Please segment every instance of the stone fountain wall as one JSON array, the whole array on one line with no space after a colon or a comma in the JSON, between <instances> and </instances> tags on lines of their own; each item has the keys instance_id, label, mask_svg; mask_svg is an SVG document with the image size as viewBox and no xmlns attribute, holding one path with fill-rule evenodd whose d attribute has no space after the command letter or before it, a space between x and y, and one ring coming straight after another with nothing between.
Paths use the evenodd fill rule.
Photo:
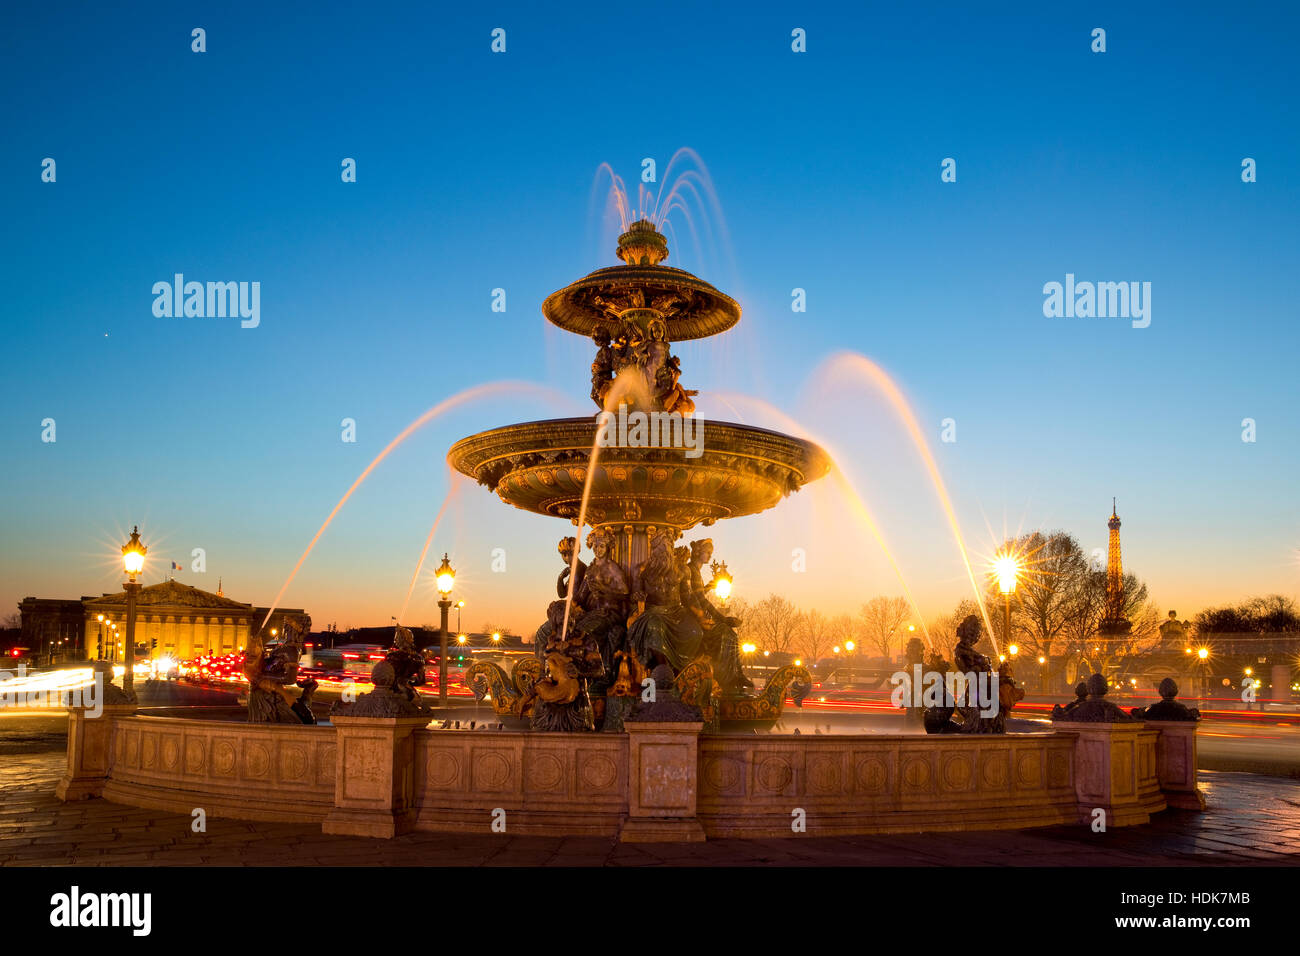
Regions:
<instances>
[{"instance_id":1,"label":"stone fountain wall","mask_svg":"<svg viewBox=\"0 0 1300 956\"><path fill-rule=\"evenodd\" d=\"M58 793L64 800L94 798L188 815L197 807L216 817L321 823L327 832L389 837L410 829L441 831L514 834L619 836L623 840L683 841L722 837L762 837L1017 828L1092 821L1104 809L1108 827L1144 823L1168 805L1197 807L1195 724L1072 724L1043 734L908 736L701 736L699 723L630 723L624 735L427 730L421 718L350 718L336 726L286 726L133 716L124 708L93 720L76 708L70 713L68 767Z\"/></svg>"},{"instance_id":2,"label":"stone fountain wall","mask_svg":"<svg viewBox=\"0 0 1300 956\"><path fill-rule=\"evenodd\" d=\"M335 730L331 727L274 725L131 716L114 719L111 768L101 794L110 801L186 814L200 807L210 816L273 821L321 821L334 806L337 763Z\"/></svg>"}]
</instances>

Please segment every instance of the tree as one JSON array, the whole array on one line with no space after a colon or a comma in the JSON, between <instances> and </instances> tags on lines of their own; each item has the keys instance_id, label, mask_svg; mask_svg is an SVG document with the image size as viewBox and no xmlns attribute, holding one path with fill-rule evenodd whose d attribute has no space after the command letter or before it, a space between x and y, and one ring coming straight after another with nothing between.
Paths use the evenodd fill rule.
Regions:
<instances>
[{"instance_id":1,"label":"tree","mask_svg":"<svg viewBox=\"0 0 1300 956\"><path fill-rule=\"evenodd\" d=\"M830 622L822 612L815 610L797 614L794 644L811 665L823 657L832 645Z\"/></svg>"},{"instance_id":2,"label":"tree","mask_svg":"<svg viewBox=\"0 0 1300 956\"><path fill-rule=\"evenodd\" d=\"M1067 682L1088 673L1100 673L1109 676L1122 669L1129 659L1146 655L1159 646L1160 611L1149 598L1147 585L1131 573L1124 574L1121 616L1130 625L1128 630L1103 630L1108 604L1106 570L1090 568L1076 584L1072 615L1062 633L1057 656L1067 661L1065 676Z\"/></svg>"},{"instance_id":3,"label":"tree","mask_svg":"<svg viewBox=\"0 0 1300 956\"><path fill-rule=\"evenodd\" d=\"M1249 612L1256 629L1260 632L1293 632L1300 631L1300 613L1294 600L1283 595L1275 594L1266 596L1253 598L1244 603L1243 608Z\"/></svg>"},{"instance_id":4,"label":"tree","mask_svg":"<svg viewBox=\"0 0 1300 956\"><path fill-rule=\"evenodd\" d=\"M1237 633L1271 633L1300 631L1300 613L1294 600L1283 595L1275 594L1247 599L1237 606L1204 609L1192 621L1197 635Z\"/></svg>"},{"instance_id":5,"label":"tree","mask_svg":"<svg viewBox=\"0 0 1300 956\"><path fill-rule=\"evenodd\" d=\"M906 599L899 597L884 597L878 596L865 603L860 611L864 637L881 656L892 657L892 649L898 641L898 631L910 613L910 607Z\"/></svg>"},{"instance_id":6,"label":"tree","mask_svg":"<svg viewBox=\"0 0 1300 956\"><path fill-rule=\"evenodd\" d=\"M957 639L957 628L966 617L971 615L980 616L978 607L971 598L962 598L950 614L938 616L932 620L929 626L929 636L935 648L942 656L951 662Z\"/></svg>"},{"instance_id":7,"label":"tree","mask_svg":"<svg viewBox=\"0 0 1300 956\"><path fill-rule=\"evenodd\" d=\"M490 635L498 633L504 637L513 636L513 631L508 626L498 625L486 621L481 628L481 633Z\"/></svg>"},{"instance_id":8,"label":"tree","mask_svg":"<svg viewBox=\"0 0 1300 956\"><path fill-rule=\"evenodd\" d=\"M833 642L845 648L847 653L856 654L861 653L859 629L857 623L852 615L845 613L831 618L829 622L830 637ZM849 642L853 642L855 646L853 651L849 652L847 646Z\"/></svg>"},{"instance_id":9,"label":"tree","mask_svg":"<svg viewBox=\"0 0 1300 956\"><path fill-rule=\"evenodd\" d=\"M1095 572L1075 538L1066 532L1058 531L1045 535L1038 531L1005 544L1003 552L1021 556L1024 567L1011 600L1012 614L1011 637L1029 655L1051 657L1057 645L1072 638L1077 642L1082 637L1077 628L1081 620L1099 620L1104 608L1105 571ZM1102 581L1101 604L1096 604L1097 592L1088 586L1098 573ZM1004 599L991 582L986 607L996 595L996 608ZM1073 625L1077 633L1068 633Z\"/></svg>"},{"instance_id":10,"label":"tree","mask_svg":"<svg viewBox=\"0 0 1300 956\"><path fill-rule=\"evenodd\" d=\"M798 612L795 606L787 599L773 593L762 601L758 602L749 611L755 642L761 649L776 652L789 652L797 624Z\"/></svg>"}]
</instances>

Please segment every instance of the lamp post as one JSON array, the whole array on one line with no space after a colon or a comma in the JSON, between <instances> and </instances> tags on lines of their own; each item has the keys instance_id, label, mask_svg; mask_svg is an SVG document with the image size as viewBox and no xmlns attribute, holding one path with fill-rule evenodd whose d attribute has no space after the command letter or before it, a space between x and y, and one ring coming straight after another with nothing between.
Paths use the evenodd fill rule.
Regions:
<instances>
[{"instance_id":1,"label":"lamp post","mask_svg":"<svg viewBox=\"0 0 1300 956\"><path fill-rule=\"evenodd\" d=\"M449 555L445 552L442 563L436 571L436 580L438 589L442 596L438 603L441 613L439 672L439 704L444 707L447 702L447 664L448 642L448 617L452 603L450 595L454 585L455 572L449 563Z\"/></svg>"},{"instance_id":2,"label":"lamp post","mask_svg":"<svg viewBox=\"0 0 1300 956\"><path fill-rule=\"evenodd\" d=\"M1004 597L1004 645L1010 646L1010 598L1016 588L1019 569L1018 563L1015 557L1009 554L1004 554L996 559L994 563L994 573L997 579L998 587Z\"/></svg>"},{"instance_id":3,"label":"lamp post","mask_svg":"<svg viewBox=\"0 0 1300 956\"><path fill-rule=\"evenodd\" d=\"M125 666L123 682L123 689L130 698L134 699L133 684L133 671L135 652L135 622L137 594L140 588L137 577L142 570L147 548L140 540L137 525L134 529L129 540L122 548L124 567L129 579L124 586L127 594L126 623Z\"/></svg>"},{"instance_id":4,"label":"lamp post","mask_svg":"<svg viewBox=\"0 0 1300 956\"><path fill-rule=\"evenodd\" d=\"M102 660L105 659L104 648L104 616L102 613L97 615L97 619L99 624L98 655L98 659Z\"/></svg>"},{"instance_id":5,"label":"lamp post","mask_svg":"<svg viewBox=\"0 0 1300 956\"><path fill-rule=\"evenodd\" d=\"M465 601L463 599L456 602L455 606L458 612L457 625L457 633L463 633L462 622L462 610L465 605Z\"/></svg>"}]
</instances>

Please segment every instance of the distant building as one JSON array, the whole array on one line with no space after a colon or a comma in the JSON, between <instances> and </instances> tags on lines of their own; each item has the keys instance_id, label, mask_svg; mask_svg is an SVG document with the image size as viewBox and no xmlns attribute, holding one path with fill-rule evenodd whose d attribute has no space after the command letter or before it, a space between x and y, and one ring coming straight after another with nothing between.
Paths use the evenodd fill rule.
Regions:
<instances>
[{"instance_id":1,"label":"distant building","mask_svg":"<svg viewBox=\"0 0 1300 956\"><path fill-rule=\"evenodd\" d=\"M155 648L153 655L184 659L203 655L233 653L245 647L255 629L260 627L268 609L226 598L219 587L215 594L171 580L141 587L136 599L136 644ZM22 641L32 656L79 659L122 659L122 653L115 645L125 639L126 617L126 594L124 590L70 600L26 598L18 605L22 621ZM302 609L278 608L267 623L267 630L280 630L286 617L300 619L310 626L310 618ZM118 624L117 641L110 637L113 623Z\"/></svg>"}]
</instances>

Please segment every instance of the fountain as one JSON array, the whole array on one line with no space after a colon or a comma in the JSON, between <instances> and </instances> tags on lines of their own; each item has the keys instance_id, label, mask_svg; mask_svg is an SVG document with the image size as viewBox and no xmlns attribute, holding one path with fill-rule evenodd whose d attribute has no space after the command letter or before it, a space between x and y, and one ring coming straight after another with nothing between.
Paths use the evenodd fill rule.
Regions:
<instances>
[{"instance_id":1,"label":"fountain","mask_svg":"<svg viewBox=\"0 0 1300 956\"><path fill-rule=\"evenodd\" d=\"M1140 824L1169 805L1203 809L1196 783L1196 720L1165 686L1163 707L1128 716L1104 704L1104 681L1038 733L1005 733L1005 710L1015 703L1015 685L973 649L981 620L968 616L954 664L996 688L1000 715L912 702L910 734L716 734L725 727L773 727L792 683L812 683L803 667L782 668L758 696L740 666L734 619L724 607L729 575L707 537L676 544L690 530L774 507L785 496L832 472L831 455L811 441L756 427L700 420L671 344L724 332L741 318L738 303L691 273L665 265L667 240L644 218L628 225L617 246L622 265L603 268L551 295L542 306L548 321L597 343L590 390L598 415L510 425L463 438L448 451L449 464L521 510L571 521L579 534L560 538L563 569L535 640L537 653L507 674L494 663L475 663L465 677L482 697L491 692L496 727L433 725L413 686L424 668L408 631L375 671L375 690L333 710L329 723L302 723L283 694L293 655L254 672L275 722L229 722L139 715L130 701L70 707L67 770L57 789L63 800L95 798L184 814L199 806L218 817L319 823L324 833L388 838L409 830L484 833L512 834L612 836L631 841L996 829L1094 822L1100 810L1109 826ZM389 453L423 425L464 400L517 387L503 384L470 389L427 410L384 448L343 496L303 553L276 600L350 496ZM908 423L966 558L950 502L899 391L871 364L853 359L851 369L882 389ZM936 649L914 641L907 650L913 670L949 671ZM883 547L885 543L857 493L849 497ZM417 575L447 505L445 501L426 540Z\"/></svg>"},{"instance_id":2,"label":"fountain","mask_svg":"<svg viewBox=\"0 0 1300 956\"><path fill-rule=\"evenodd\" d=\"M570 548L567 575L536 637L539 658L560 654L575 669L578 694L560 705L537 697L536 666L509 679L492 664L475 665L466 677L481 695L491 688L494 707L501 716L530 716L534 729L621 729L621 720L653 669L667 663L674 676L674 690L724 723L772 724L780 715L786 686L812 680L804 668L793 665L774 674L763 695L755 695L741 668L733 634L736 621L709 600L701 569L708 559L690 561L674 544L686 531L724 519L758 513L831 470L830 456L812 442L757 427L701 420L694 415L693 391L679 385L680 365L670 343L713 336L736 325L741 309L733 299L687 271L664 265L668 242L649 220L641 219L620 236L617 253L623 264L600 269L549 296L541 309L550 323L595 341L591 396L600 411L594 418L570 418L509 425L463 438L448 451L449 463L521 510L562 518L591 531L587 540L597 555L590 567L577 560L577 546ZM698 539L691 547L697 555L713 548Z\"/></svg>"}]
</instances>

